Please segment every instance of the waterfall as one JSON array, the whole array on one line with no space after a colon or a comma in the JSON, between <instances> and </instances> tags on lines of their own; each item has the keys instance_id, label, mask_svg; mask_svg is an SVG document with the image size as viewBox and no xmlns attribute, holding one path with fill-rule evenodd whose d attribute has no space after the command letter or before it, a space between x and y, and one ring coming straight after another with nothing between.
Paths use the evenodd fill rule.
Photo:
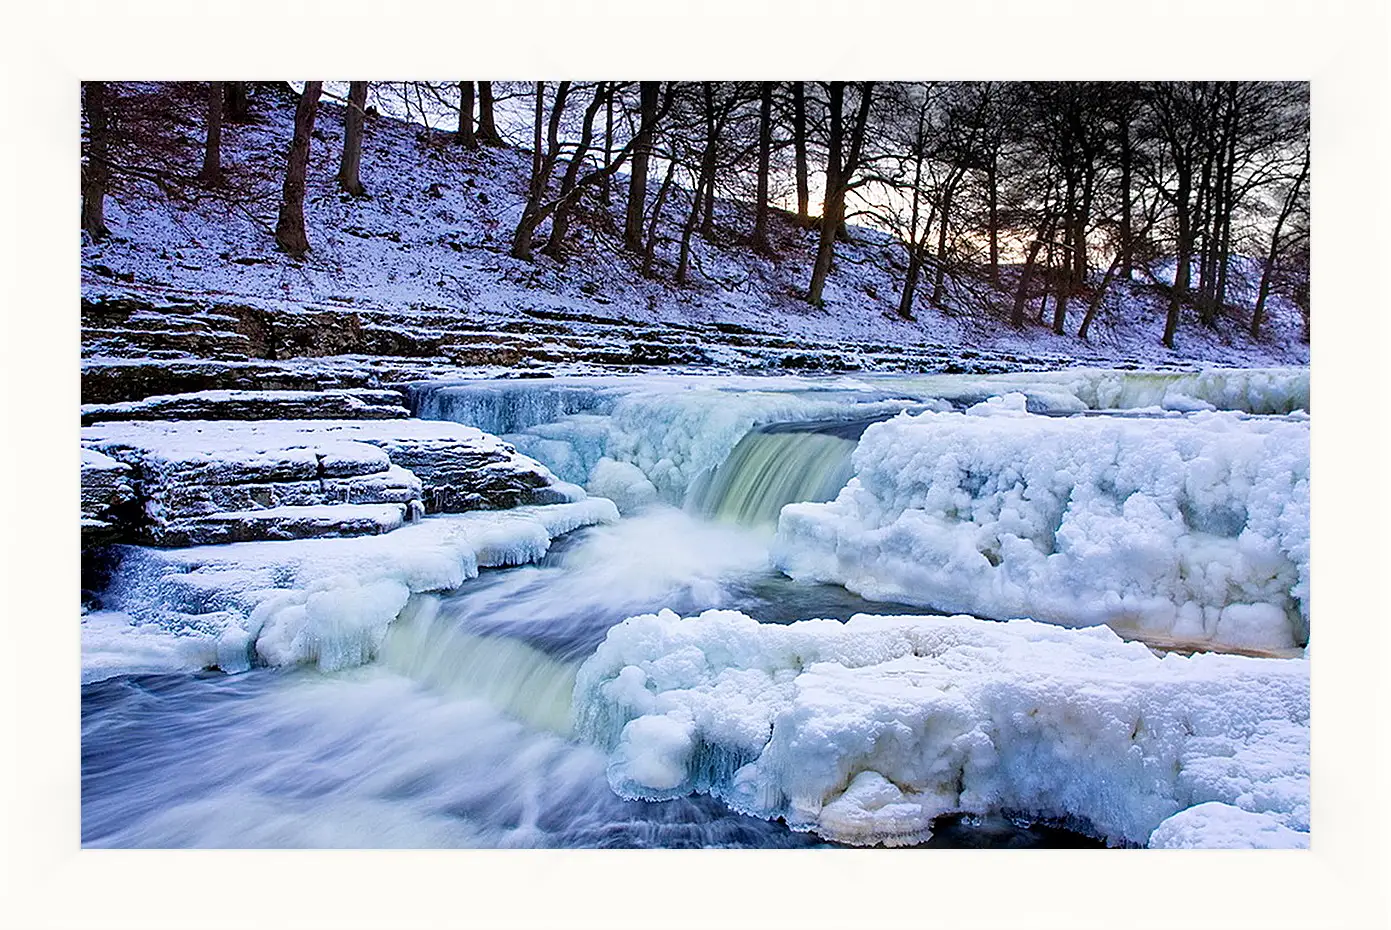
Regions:
<instances>
[{"instance_id":1,"label":"waterfall","mask_svg":"<svg viewBox=\"0 0 1391 930\"><path fill-rule=\"evenodd\" d=\"M710 519L749 525L775 524L783 505L796 502L825 502L833 499L853 475L851 457L860 436L873 419L844 422L834 421L777 424L753 430L744 436L710 478L692 489L689 508Z\"/></svg>"},{"instance_id":2,"label":"waterfall","mask_svg":"<svg viewBox=\"0 0 1391 930\"><path fill-rule=\"evenodd\" d=\"M415 596L392 627L379 655L381 664L438 692L457 697L480 699L531 726L569 736L571 699L578 663L561 661L517 639L501 636L481 636L468 632L439 614L439 598L429 595Z\"/></svg>"}]
</instances>

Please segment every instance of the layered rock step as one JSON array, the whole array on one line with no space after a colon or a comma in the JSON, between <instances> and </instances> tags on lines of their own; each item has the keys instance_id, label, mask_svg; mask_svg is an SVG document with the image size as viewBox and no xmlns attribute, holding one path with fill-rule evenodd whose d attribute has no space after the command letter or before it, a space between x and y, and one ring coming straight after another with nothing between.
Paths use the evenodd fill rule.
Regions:
<instances>
[{"instance_id":1,"label":"layered rock step","mask_svg":"<svg viewBox=\"0 0 1391 930\"><path fill-rule=\"evenodd\" d=\"M981 350L974 352L940 345L801 338L729 324L659 324L577 312L531 308L509 314L420 307L409 311L369 308L252 307L220 302L199 303L114 298L83 301L83 402L102 404L194 391L263 388L297 390L384 387L426 377L447 377L460 367L504 367L551 374L555 368L630 371L677 365L705 366L752 371L909 371L988 374L1019 367L1055 368L1080 359Z\"/></svg>"},{"instance_id":2,"label":"layered rock step","mask_svg":"<svg viewBox=\"0 0 1391 930\"><path fill-rule=\"evenodd\" d=\"M93 500L93 514L109 513L98 505L117 492L105 490L124 477L134 498L121 521L98 516L121 540L167 546L387 532L424 513L453 512L561 502L582 497L583 491L559 481L545 467L496 438L460 424L399 418L370 420L160 420L103 422L84 427L84 501Z\"/></svg>"},{"instance_id":3,"label":"layered rock step","mask_svg":"<svg viewBox=\"0 0 1391 930\"><path fill-rule=\"evenodd\" d=\"M318 391L272 390L214 390L172 395L157 395L140 400L108 404L84 404L81 413L84 426L99 422L125 420L245 420L314 419L384 419L409 417L404 394L394 390L356 388Z\"/></svg>"},{"instance_id":4,"label":"layered rock step","mask_svg":"<svg viewBox=\"0 0 1391 930\"><path fill-rule=\"evenodd\" d=\"M83 448L81 454L81 532L84 546L110 541L119 535L118 527L132 518L133 513L138 512L137 495L131 480L132 470L130 466L90 448Z\"/></svg>"}]
</instances>

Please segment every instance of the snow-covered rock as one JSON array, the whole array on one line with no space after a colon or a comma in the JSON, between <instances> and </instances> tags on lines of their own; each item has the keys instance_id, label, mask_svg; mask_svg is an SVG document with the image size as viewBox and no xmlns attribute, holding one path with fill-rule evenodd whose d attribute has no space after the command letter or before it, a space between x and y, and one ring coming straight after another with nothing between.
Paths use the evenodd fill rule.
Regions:
<instances>
[{"instance_id":1,"label":"snow-covered rock","mask_svg":"<svg viewBox=\"0 0 1391 930\"><path fill-rule=\"evenodd\" d=\"M578 673L575 695L575 731L610 752L609 783L624 797L662 798L706 792L745 812L852 844L905 844L927 839L933 818L949 812L1016 812L1039 818L1063 818L1114 843L1145 844L1161 824L1160 842L1224 845L1235 832L1230 817L1171 819L1178 812L1213 800L1281 826L1276 839L1293 843L1308 831L1308 662L1208 654L1158 657L1143 645L1124 642L1104 626L1073 630L1023 620L995 622L966 617L854 617L847 623L814 619L785 626L761 624L738 612L713 610L686 620L665 611L629 619L616 627Z\"/></svg>"},{"instance_id":2,"label":"snow-covered rock","mask_svg":"<svg viewBox=\"0 0 1391 930\"><path fill-rule=\"evenodd\" d=\"M519 565L543 557L553 538L583 526L616 521L618 512L608 500L593 498L571 503L429 517L384 535L272 542L263 541L169 549L117 545L109 550L108 584L100 594L100 609L83 616L83 680L119 674L217 667L232 673L259 663L274 665L310 663L331 671L371 660L391 624L414 593L453 590L475 576L481 567Z\"/></svg>"},{"instance_id":3,"label":"snow-covered rock","mask_svg":"<svg viewBox=\"0 0 1391 930\"><path fill-rule=\"evenodd\" d=\"M185 394L152 396L142 400L111 404L85 404L82 408L83 425L115 420L191 420L356 419L403 418L409 416L402 393L396 391L358 388L320 391L233 390L229 391L202 391Z\"/></svg>"},{"instance_id":4,"label":"snow-covered rock","mask_svg":"<svg viewBox=\"0 0 1391 930\"><path fill-rule=\"evenodd\" d=\"M1152 833L1148 844L1150 848L1193 849L1197 848L1242 849L1309 848L1309 834L1291 829L1276 815L1249 811L1233 805L1210 800L1186 809L1166 819Z\"/></svg>"},{"instance_id":5,"label":"snow-covered rock","mask_svg":"<svg viewBox=\"0 0 1391 930\"><path fill-rule=\"evenodd\" d=\"M556 480L546 468L499 440L468 426L408 419L330 420L200 420L108 422L83 428L83 446L129 466L145 512L140 537L157 545L195 545L204 543L384 532L422 511L451 512L578 500L584 492Z\"/></svg>"},{"instance_id":6,"label":"snow-covered rock","mask_svg":"<svg viewBox=\"0 0 1391 930\"><path fill-rule=\"evenodd\" d=\"M81 525L84 546L117 534L131 517L129 510L138 498L131 482L131 470L129 466L93 449L83 448L81 452Z\"/></svg>"},{"instance_id":7,"label":"snow-covered rock","mask_svg":"<svg viewBox=\"0 0 1391 930\"><path fill-rule=\"evenodd\" d=\"M795 578L842 584L862 596L996 618L1025 617L1072 626L1106 623L1130 635L1249 649L1286 649L1307 644L1309 632L1309 434L1307 418L1255 418L1230 412L1158 418L1046 417L1025 413L1023 396L1015 393L960 413L905 415L868 427L854 455L856 477L828 504L792 504L783 509L773 550L775 564Z\"/></svg>"}]
</instances>

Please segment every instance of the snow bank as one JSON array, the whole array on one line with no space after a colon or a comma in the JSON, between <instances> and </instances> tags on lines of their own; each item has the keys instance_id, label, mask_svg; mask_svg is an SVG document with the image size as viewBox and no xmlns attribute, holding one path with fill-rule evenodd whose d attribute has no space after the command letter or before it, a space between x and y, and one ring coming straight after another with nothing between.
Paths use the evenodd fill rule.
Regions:
<instances>
[{"instance_id":1,"label":"snow bank","mask_svg":"<svg viewBox=\"0 0 1391 930\"><path fill-rule=\"evenodd\" d=\"M1041 417L1024 413L1022 394L972 407L968 414L934 413L900 417L869 427L854 455L856 476L832 503L790 505L783 510L772 554L776 565L794 578L837 583L863 596L994 618L1025 617L1072 626L1105 623L1133 635L1251 649L1286 649L1307 643L1309 619L1309 435L1307 419L1254 418L1228 412L1143 420L1114 417Z\"/></svg>"},{"instance_id":2,"label":"snow bank","mask_svg":"<svg viewBox=\"0 0 1391 930\"><path fill-rule=\"evenodd\" d=\"M380 536L246 543L173 549L114 546L115 564L109 586L102 596L104 610L83 617L84 681L140 671L217 667L232 673L256 663L275 665L309 663L330 671L371 660L391 624L414 593L455 589L486 567L518 565L543 557L553 538L583 526L617 521L617 511L608 500L592 498L572 503L433 517Z\"/></svg>"},{"instance_id":3,"label":"snow bank","mask_svg":"<svg viewBox=\"0 0 1391 930\"><path fill-rule=\"evenodd\" d=\"M926 840L933 818L948 812L1019 812L1036 817L1064 818L1115 843L1144 844L1162 823L1161 842L1222 846L1252 824L1280 826L1271 838L1296 843L1308 830L1308 662L1206 654L1162 657L1103 628L1070 630L1029 621L991 622L962 616L937 618L855 616L847 623L813 619L786 626L760 624L742 613L713 610L687 620L665 611L629 619L615 628L578 673L575 691L576 732L610 752L609 782L622 796L658 799L708 792L741 811L847 843L896 845ZM1238 815L1192 812L1180 821L1172 815L1211 800L1240 809L1245 827L1233 827Z\"/></svg>"}]
</instances>

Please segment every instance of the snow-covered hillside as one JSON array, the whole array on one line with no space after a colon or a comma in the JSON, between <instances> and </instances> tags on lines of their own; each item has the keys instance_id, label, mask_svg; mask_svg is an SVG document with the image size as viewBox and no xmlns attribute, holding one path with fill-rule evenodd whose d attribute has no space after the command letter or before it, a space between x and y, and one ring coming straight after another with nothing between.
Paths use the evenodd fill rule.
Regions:
<instances>
[{"instance_id":1,"label":"snow-covered hillside","mask_svg":"<svg viewBox=\"0 0 1391 930\"><path fill-rule=\"evenodd\" d=\"M441 317L474 324L550 319L575 328L589 319L701 327L676 340L719 340L717 327L800 339L1022 354L1050 362L1217 363L1234 366L1307 365L1308 350L1298 309L1276 297L1261 341L1251 342L1242 319L1224 319L1212 330L1185 316L1174 352L1160 346L1165 298L1153 281L1113 287L1087 343L1074 336L1087 301L1079 300L1061 338L1037 322L1018 333L1007 325L1009 295L995 294L993 311L959 309L965 302L948 299L946 311L919 302L916 320L904 320L895 313L903 269L902 250L882 232L852 226L852 242L841 244L822 310L800 300L810 275L816 234L775 213L773 258L758 257L747 245L752 213L744 203L721 201L713 239L696 238L693 282L686 289L671 285L676 243L661 246L652 279L620 247L622 175L606 212L590 201L577 219L566 260L517 261L507 247L526 194L530 154L513 148L460 149L444 134L378 115L367 120L362 173L369 196L360 200L338 193L334 180L343 132L343 107L327 101L321 106L312 142L306 212L312 250L302 262L277 251L272 233L293 113L292 96L261 90L255 98L253 123L224 126L222 149L227 181L224 191L124 178L106 202L110 239L82 247L82 275L85 300L194 301L275 310L389 311L405 330L414 316L425 329L439 329ZM161 110L159 165L192 174L200 156L202 133L198 85L122 85L118 95ZM663 218L674 225L685 215L676 193Z\"/></svg>"}]
</instances>

